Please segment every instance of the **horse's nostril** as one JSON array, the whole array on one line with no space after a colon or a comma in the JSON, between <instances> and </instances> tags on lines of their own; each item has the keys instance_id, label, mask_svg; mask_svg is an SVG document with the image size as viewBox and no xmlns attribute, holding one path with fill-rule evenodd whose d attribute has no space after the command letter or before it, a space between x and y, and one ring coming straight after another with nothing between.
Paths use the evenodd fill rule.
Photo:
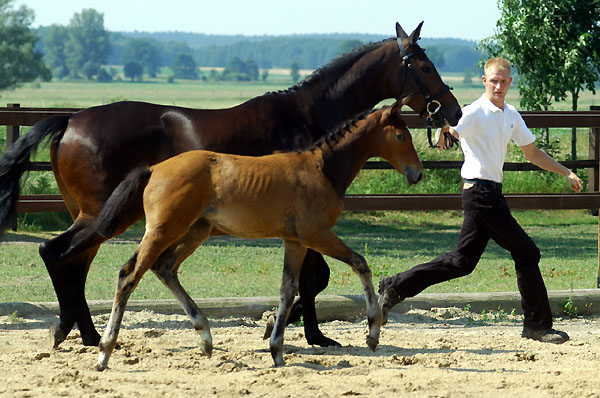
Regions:
<instances>
[{"instance_id":1,"label":"horse's nostril","mask_svg":"<svg viewBox=\"0 0 600 398\"><path fill-rule=\"evenodd\" d=\"M458 121L462 116L462 112L460 109L456 112L455 116L457 120Z\"/></svg>"}]
</instances>

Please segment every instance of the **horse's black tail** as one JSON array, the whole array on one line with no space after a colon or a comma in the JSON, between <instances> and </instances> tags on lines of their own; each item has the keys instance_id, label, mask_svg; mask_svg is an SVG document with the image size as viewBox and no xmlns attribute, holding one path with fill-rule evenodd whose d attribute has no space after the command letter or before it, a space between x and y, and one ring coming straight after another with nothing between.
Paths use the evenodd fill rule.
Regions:
<instances>
[{"instance_id":1,"label":"horse's black tail","mask_svg":"<svg viewBox=\"0 0 600 398\"><path fill-rule=\"evenodd\" d=\"M108 239L114 235L120 221L128 215L122 214L136 204L131 202L139 202L141 197L150 177L152 172L149 167L140 167L131 171L127 176L115 189L104 205L96 221L95 230L99 235Z\"/></svg>"},{"instance_id":2,"label":"horse's black tail","mask_svg":"<svg viewBox=\"0 0 600 398\"><path fill-rule=\"evenodd\" d=\"M39 122L25 135L16 141L4 154L0 159L0 236L7 230L11 215L15 210L17 201L20 191L20 179L30 164L30 156L35 151L39 144L47 138L54 139L59 139L66 129L70 116L64 115L56 115L43 120Z\"/></svg>"}]
</instances>

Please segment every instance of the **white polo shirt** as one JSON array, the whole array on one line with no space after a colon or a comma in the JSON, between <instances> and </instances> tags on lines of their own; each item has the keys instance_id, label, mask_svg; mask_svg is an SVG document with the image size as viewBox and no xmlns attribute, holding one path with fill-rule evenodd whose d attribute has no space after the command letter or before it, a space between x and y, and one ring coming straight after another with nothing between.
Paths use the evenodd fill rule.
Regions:
<instances>
[{"instance_id":1,"label":"white polo shirt","mask_svg":"<svg viewBox=\"0 0 600 398\"><path fill-rule=\"evenodd\" d=\"M461 176L466 179L485 179L501 183L503 178L503 166L510 138L519 146L529 145L535 141L535 137L526 125L521 116L514 106L504 103L504 110L499 109L490 101L484 93L480 98L462 109L463 114L457 125L453 129L458 132L464 157L464 161L461 171Z\"/></svg>"}]
</instances>

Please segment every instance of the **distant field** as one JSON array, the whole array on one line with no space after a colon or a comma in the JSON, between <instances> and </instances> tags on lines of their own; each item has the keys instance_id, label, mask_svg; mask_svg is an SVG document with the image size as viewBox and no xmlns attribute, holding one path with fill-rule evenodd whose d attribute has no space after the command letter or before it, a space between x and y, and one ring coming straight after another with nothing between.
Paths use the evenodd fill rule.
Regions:
<instances>
[{"instance_id":1,"label":"distant field","mask_svg":"<svg viewBox=\"0 0 600 398\"><path fill-rule=\"evenodd\" d=\"M163 77L142 82L133 82L124 81L108 83L86 82L54 82L29 83L16 90L0 92L0 105L4 106L9 103L19 103L23 107L87 107L109 103L121 100L136 100L171 105L199 108L223 108L237 105L249 99L271 91L285 90L293 85L289 72L283 69L271 70L266 82L204 82L200 80L177 80L173 83L167 83ZM483 93L483 88L478 77L474 77L471 84L465 84L463 75L456 73L442 76L444 80L454 88L453 93L461 104L468 104L478 98ZM579 101L579 110L586 110L592 105L600 105L600 94L593 95L589 92L584 92ZM515 86L508 96L509 102L519 107L519 96ZM571 106L569 98L567 101L555 104L554 110L570 110ZM301 77L305 76L311 71L301 71Z\"/></svg>"}]
</instances>

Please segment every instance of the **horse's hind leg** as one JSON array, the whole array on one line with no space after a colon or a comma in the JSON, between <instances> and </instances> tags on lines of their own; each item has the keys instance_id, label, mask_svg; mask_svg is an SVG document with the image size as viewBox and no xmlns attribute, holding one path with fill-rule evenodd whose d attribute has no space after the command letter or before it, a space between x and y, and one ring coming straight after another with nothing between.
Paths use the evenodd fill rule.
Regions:
<instances>
[{"instance_id":1,"label":"horse's hind leg","mask_svg":"<svg viewBox=\"0 0 600 398\"><path fill-rule=\"evenodd\" d=\"M40 245L39 251L49 273L59 303L60 313L60 323L51 327L50 332L51 345L55 348L66 338L76 322L80 331L84 345L97 346L101 337L94 327L85 297L85 283L90 265L100 245L105 239L98 236L88 235L91 242L86 249L79 252L72 252L73 246L78 239L90 226L92 218L78 218L69 229L57 237ZM66 255L70 250L72 254Z\"/></svg>"},{"instance_id":2,"label":"horse's hind leg","mask_svg":"<svg viewBox=\"0 0 600 398\"><path fill-rule=\"evenodd\" d=\"M330 270L328 265L321 254L313 250L308 250L303 263L299 283L299 297L297 297L290 311L286 325L296 322L303 316L305 335L307 342L312 345L318 345L323 347L330 346L341 346L338 342L323 335L319 328L315 304L315 297L326 288L328 284L330 274ZM265 339L271 335L276 317L268 320L264 336Z\"/></svg>"},{"instance_id":3,"label":"horse's hind leg","mask_svg":"<svg viewBox=\"0 0 600 398\"><path fill-rule=\"evenodd\" d=\"M382 313L378 303L372 281L372 273L365 260L362 256L351 249L343 242L330 230L326 230L321 233L311 233L309 240L301 242L311 248L331 257L335 258L348 264L359 277L365 294L369 327L369 334L367 338L367 345L374 351L379 341L379 336L382 320Z\"/></svg>"},{"instance_id":4,"label":"horse's hind leg","mask_svg":"<svg viewBox=\"0 0 600 398\"><path fill-rule=\"evenodd\" d=\"M179 267L184 260L195 251L196 248L206 240L210 233L211 226L199 220L197 223L193 225L188 233L185 237L165 251L151 269L157 276L169 289L178 300L189 318L194 328L201 335L201 348L206 355L211 356L213 347L209 321L186 291L180 283L177 273Z\"/></svg>"},{"instance_id":5,"label":"horse's hind leg","mask_svg":"<svg viewBox=\"0 0 600 398\"><path fill-rule=\"evenodd\" d=\"M285 249L283 273L282 282L280 290L280 303L274 328L270 340L270 350L275 366L282 366L286 364L283 358L283 343L284 331L288 315L292 306L294 298L298 290L299 282L299 277L303 260L306 254L307 249L298 243L285 240Z\"/></svg>"},{"instance_id":6,"label":"horse's hind leg","mask_svg":"<svg viewBox=\"0 0 600 398\"><path fill-rule=\"evenodd\" d=\"M299 288L300 298L297 302L301 303L302 312L304 317L304 327L306 339L309 344L323 346L341 346L338 342L323 335L319 328L315 305L315 299L317 295L327 287L330 273L329 267L321 254L312 250L308 250L302 266L302 270L300 275Z\"/></svg>"}]
</instances>

